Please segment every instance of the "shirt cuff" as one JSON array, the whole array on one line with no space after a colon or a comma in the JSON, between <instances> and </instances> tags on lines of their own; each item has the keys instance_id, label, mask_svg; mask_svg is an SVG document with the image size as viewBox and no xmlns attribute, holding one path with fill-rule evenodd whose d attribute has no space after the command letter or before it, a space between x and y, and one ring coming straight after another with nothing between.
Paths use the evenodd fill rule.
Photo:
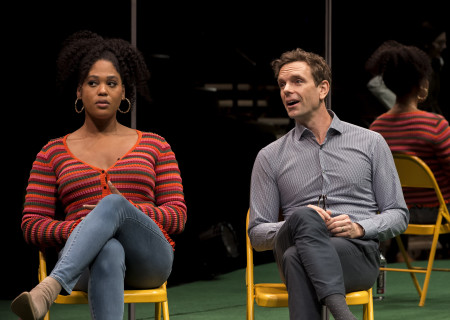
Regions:
<instances>
[{"instance_id":1,"label":"shirt cuff","mask_svg":"<svg viewBox=\"0 0 450 320\"><path fill-rule=\"evenodd\" d=\"M364 232L364 235L360 238L363 239L372 239L377 238L377 230L375 226L366 221L358 221L360 222L356 222L363 228Z\"/></svg>"}]
</instances>

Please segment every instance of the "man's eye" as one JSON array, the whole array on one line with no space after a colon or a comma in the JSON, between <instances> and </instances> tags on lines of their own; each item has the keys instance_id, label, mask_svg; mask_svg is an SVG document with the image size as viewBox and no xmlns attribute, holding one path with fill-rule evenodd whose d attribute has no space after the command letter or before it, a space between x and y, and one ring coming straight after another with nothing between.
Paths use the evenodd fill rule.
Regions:
<instances>
[{"instance_id":1,"label":"man's eye","mask_svg":"<svg viewBox=\"0 0 450 320\"><path fill-rule=\"evenodd\" d=\"M278 83L279 87L282 88L285 86L285 83Z\"/></svg>"}]
</instances>

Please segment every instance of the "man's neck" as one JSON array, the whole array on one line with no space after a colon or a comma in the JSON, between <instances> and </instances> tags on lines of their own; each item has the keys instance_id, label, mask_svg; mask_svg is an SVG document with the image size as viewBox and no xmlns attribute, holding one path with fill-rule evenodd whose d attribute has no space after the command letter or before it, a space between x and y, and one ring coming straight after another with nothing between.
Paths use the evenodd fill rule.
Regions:
<instances>
[{"instance_id":1,"label":"man's neck","mask_svg":"<svg viewBox=\"0 0 450 320\"><path fill-rule=\"evenodd\" d=\"M325 141L326 135L330 126L332 121L332 117L328 112L325 106L318 109L314 116L310 118L306 121L297 120L298 123L309 129L313 133L316 138L317 142L321 145Z\"/></svg>"}]
</instances>

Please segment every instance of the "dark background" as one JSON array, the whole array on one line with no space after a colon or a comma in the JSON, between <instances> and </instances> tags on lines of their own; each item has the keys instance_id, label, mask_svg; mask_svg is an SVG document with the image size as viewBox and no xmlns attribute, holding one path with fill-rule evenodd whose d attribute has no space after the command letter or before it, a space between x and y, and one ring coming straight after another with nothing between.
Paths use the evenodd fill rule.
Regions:
<instances>
[{"instance_id":1,"label":"dark background","mask_svg":"<svg viewBox=\"0 0 450 320\"><path fill-rule=\"evenodd\" d=\"M251 168L257 152L283 132L291 128L280 101L269 62L285 51L299 47L324 55L325 45L325 1L269 1L265 4L248 2L212 1L208 3L180 3L137 0L137 46L143 52L152 74L150 85L153 99L151 103L137 99L137 129L155 132L166 138L173 148L180 166L188 209L188 219L185 232L174 237L177 243L174 269L168 285L199 279L212 278L217 274L245 266L244 237ZM51 71L63 40L75 31L89 29L105 37L119 37L131 41L131 5L129 0L115 1L68 0L56 2L45 15L26 22L25 31L15 38L21 42L23 79L12 84L19 89L14 103L8 106L5 125L18 123L19 127L13 135L9 132L3 158L14 155L7 163L1 241L3 245L2 274L8 276L1 286L0 299L10 299L37 283L37 249L25 243L20 229L21 213L29 171L37 153L48 140L69 133L82 125L83 116L74 113L75 90L72 96L60 96L52 87L54 76ZM393 39L406 43L414 42L414 29L420 21L430 18L448 22L442 1L334 1L332 16L332 108L342 120L367 127L374 118L386 110L370 95L365 86L370 77L364 70L364 63L373 51L385 40ZM267 107L218 107L220 99L261 99L267 102ZM248 83L251 89L246 92L225 92L206 90L205 84L224 84ZM199 236L208 230L227 230L234 229L235 238L230 242L218 236L206 239ZM284 118L289 124L281 127L262 125L258 118ZM236 246L238 257L227 257L226 243ZM130 115L120 116L120 122L130 126ZM272 259L269 252L254 262L258 263ZM444 58L450 64L447 49Z\"/></svg>"}]
</instances>

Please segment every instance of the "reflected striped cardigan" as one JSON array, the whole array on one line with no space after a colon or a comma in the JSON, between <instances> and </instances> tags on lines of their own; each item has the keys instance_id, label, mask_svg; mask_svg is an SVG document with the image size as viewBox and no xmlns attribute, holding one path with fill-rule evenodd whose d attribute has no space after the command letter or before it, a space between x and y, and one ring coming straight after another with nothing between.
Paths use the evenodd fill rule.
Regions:
<instances>
[{"instance_id":1,"label":"reflected striped cardigan","mask_svg":"<svg viewBox=\"0 0 450 320\"><path fill-rule=\"evenodd\" d=\"M38 154L32 166L26 193L21 227L26 241L39 247L62 246L82 217L88 214L89 210L82 208L86 204L95 204L107 195L111 193L106 184L109 179L121 193L128 200L157 223L170 243L174 248L174 243L168 234L180 233L184 229L186 218L186 209L181 178L177 162L169 144L161 137L155 134L138 131L138 139L134 147L107 170L96 168L81 161L71 154L66 144L67 136L49 141ZM57 212L61 206L63 212Z\"/></svg>"},{"instance_id":2,"label":"reflected striped cardigan","mask_svg":"<svg viewBox=\"0 0 450 320\"><path fill-rule=\"evenodd\" d=\"M450 203L450 129L448 121L440 115L435 114L423 111L415 111L396 114L386 113L381 115L371 124L370 129L379 132L384 137L392 151L418 156L428 165L435 176L446 203ZM437 198L432 190L428 189L412 189L404 188L405 201L409 207L416 205L421 206L433 207L438 206Z\"/></svg>"}]
</instances>

